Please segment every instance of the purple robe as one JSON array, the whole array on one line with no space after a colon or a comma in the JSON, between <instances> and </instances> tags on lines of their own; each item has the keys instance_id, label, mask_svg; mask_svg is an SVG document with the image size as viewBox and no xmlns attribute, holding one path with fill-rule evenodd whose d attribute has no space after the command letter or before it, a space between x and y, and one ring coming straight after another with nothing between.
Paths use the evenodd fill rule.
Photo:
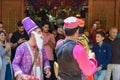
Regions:
<instances>
[{"instance_id":1,"label":"purple robe","mask_svg":"<svg viewBox=\"0 0 120 80\"><path fill-rule=\"evenodd\" d=\"M26 42L24 43L19 46L18 47L16 51L15 57L12 63L13 68L15 75L15 77L20 73L31 75L34 75L34 70L33 68L30 74L29 72L30 70L34 60L34 58L31 47L29 44L29 42ZM44 48L42 48L41 53L42 51L41 55L42 53L42 58L40 62L42 61L43 62L39 64L41 64L40 67L42 64L42 71L45 71L43 70L47 68L51 66L50 65L45 52ZM43 74L42 75L43 77Z\"/></svg>"}]
</instances>

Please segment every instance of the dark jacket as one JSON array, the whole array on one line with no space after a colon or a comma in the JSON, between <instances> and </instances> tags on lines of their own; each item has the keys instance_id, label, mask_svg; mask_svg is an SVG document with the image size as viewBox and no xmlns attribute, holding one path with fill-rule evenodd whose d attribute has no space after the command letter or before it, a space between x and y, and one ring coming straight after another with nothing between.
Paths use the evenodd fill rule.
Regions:
<instances>
[{"instance_id":1,"label":"dark jacket","mask_svg":"<svg viewBox=\"0 0 120 80\"><path fill-rule=\"evenodd\" d=\"M109 63L114 64L120 64L120 39L117 38L113 41L108 38L107 37L104 41L109 44L110 44L112 53L111 62Z\"/></svg>"},{"instance_id":2,"label":"dark jacket","mask_svg":"<svg viewBox=\"0 0 120 80\"><path fill-rule=\"evenodd\" d=\"M106 70L107 69L107 65L108 65L111 59L111 48L109 44L108 46L108 44L103 42L102 46L99 46L97 43L93 48L93 52L95 52L95 56L98 63L98 67L101 66L102 66L102 70Z\"/></svg>"},{"instance_id":3,"label":"dark jacket","mask_svg":"<svg viewBox=\"0 0 120 80\"><path fill-rule=\"evenodd\" d=\"M58 58L59 70L60 68L59 72L59 76L64 80L81 80L80 77L81 79L80 74L80 70L77 63L73 57L73 51L74 47L76 44L76 43L70 40L69 41L65 41L67 42L63 45L67 44L66 43L70 41L73 43L69 43L65 46L64 47L63 49L62 47L62 49L59 55L58 54Z\"/></svg>"}]
</instances>

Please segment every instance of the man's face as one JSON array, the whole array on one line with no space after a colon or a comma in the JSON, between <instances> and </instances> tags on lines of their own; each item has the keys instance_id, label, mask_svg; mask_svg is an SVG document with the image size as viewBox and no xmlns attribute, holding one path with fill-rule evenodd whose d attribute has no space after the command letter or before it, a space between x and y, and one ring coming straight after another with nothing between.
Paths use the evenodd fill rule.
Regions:
<instances>
[{"instance_id":1,"label":"man's face","mask_svg":"<svg viewBox=\"0 0 120 80\"><path fill-rule=\"evenodd\" d=\"M38 28L34 31L38 33L37 34L43 35L42 34L42 30L39 28Z\"/></svg>"},{"instance_id":2,"label":"man's face","mask_svg":"<svg viewBox=\"0 0 120 80\"><path fill-rule=\"evenodd\" d=\"M101 24L100 25L100 21L95 21L96 26L99 28L100 28Z\"/></svg>"},{"instance_id":3,"label":"man's face","mask_svg":"<svg viewBox=\"0 0 120 80\"><path fill-rule=\"evenodd\" d=\"M46 33L49 32L49 25L47 24L46 23L43 27L43 31Z\"/></svg>"},{"instance_id":4,"label":"man's face","mask_svg":"<svg viewBox=\"0 0 120 80\"><path fill-rule=\"evenodd\" d=\"M3 29L3 24L0 24L0 31L4 30Z\"/></svg>"},{"instance_id":5,"label":"man's face","mask_svg":"<svg viewBox=\"0 0 120 80\"><path fill-rule=\"evenodd\" d=\"M24 31L24 27L23 26L19 26L18 29L21 33L22 32Z\"/></svg>"},{"instance_id":6,"label":"man's face","mask_svg":"<svg viewBox=\"0 0 120 80\"><path fill-rule=\"evenodd\" d=\"M109 33L111 38L114 39L116 38L118 31L118 29L114 28L112 29L111 29Z\"/></svg>"}]
</instances>

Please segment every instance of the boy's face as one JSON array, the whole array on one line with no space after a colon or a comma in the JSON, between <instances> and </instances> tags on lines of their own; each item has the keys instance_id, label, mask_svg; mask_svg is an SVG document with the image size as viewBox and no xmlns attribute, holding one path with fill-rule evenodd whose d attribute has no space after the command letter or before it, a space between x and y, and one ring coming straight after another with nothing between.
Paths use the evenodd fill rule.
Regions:
<instances>
[{"instance_id":1,"label":"boy's face","mask_svg":"<svg viewBox=\"0 0 120 80\"><path fill-rule=\"evenodd\" d=\"M96 34L96 42L98 43L103 41L104 40L104 36L103 38L100 34Z\"/></svg>"}]
</instances>

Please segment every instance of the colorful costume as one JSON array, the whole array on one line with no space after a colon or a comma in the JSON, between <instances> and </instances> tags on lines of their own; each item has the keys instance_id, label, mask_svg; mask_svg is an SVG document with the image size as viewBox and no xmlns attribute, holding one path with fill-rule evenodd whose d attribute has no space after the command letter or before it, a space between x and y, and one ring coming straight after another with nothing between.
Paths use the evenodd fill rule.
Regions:
<instances>
[{"instance_id":1,"label":"colorful costume","mask_svg":"<svg viewBox=\"0 0 120 80\"><path fill-rule=\"evenodd\" d=\"M79 44L84 46L87 52L89 58L89 53L90 47L89 49L88 43L89 41L87 37L83 34L83 35L79 37L77 41L78 43ZM85 76L83 73L82 78L82 80L94 80L94 79L93 75L89 76Z\"/></svg>"},{"instance_id":2,"label":"colorful costume","mask_svg":"<svg viewBox=\"0 0 120 80\"><path fill-rule=\"evenodd\" d=\"M15 75L15 76L18 80L21 79L22 79L22 75L27 75L29 77L28 80L44 80L43 78L43 74L45 69L50 67L50 65L48 59L47 59L45 51L43 47L40 46L42 45L32 46L30 45L29 41L28 41L24 43L19 46L18 47L16 51L15 57L12 64ZM23 24L25 28L25 30L29 33L27 34L31 34L31 32L35 29L39 27L28 17L23 20ZM41 42L40 40L39 42ZM39 39L39 36L38 37ZM37 44L37 41L36 42Z\"/></svg>"},{"instance_id":3,"label":"colorful costume","mask_svg":"<svg viewBox=\"0 0 120 80\"><path fill-rule=\"evenodd\" d=\"M33 63L34 57L34 56L33 52L28 49L32 47L30 46L28 46L26 45L30 43L27 42L22 44L17 48L17 49L15 57L13 61L13 65L12 63L15 74L16 77L18 75L16 74L23 73L24 74L35 75L35 73L34 69L30 72L29 72ZM46 54L44 49L42 49L42 53L40 55L43 61L44 62L40 64L44 66L44 69L46 68L49 67L49 63L47 59ZM43 70L43 69L41 70L42 72Z\"/></svg>"},{"instance_id":4,"label":"colorful costume","mask_svg":"<svg viewBox=\"0 0 120 80\"><path fill-rule=\"evenodd\" d=\"M80 68L84 74L88 76L92 75L96 70L97 64L96 60L93 58L88 59L87 53L84 47L80 44L78 44L74 41L70 39L67 39L63 40L59 40L57 43L57 52L56 50L57 54L59 67L59 74L60 80L81 80L81 77ZM64 20L64 27L67 28L72 29L76 28L79 24L78 18L77 20L75 17L70 17Z\"/></svg>"},{"instance_id":5,"label":"colorful costume","mask_svg":"<svg viewBox=\"0 0 120 80\"><path fill-rule=\"evenodd\" d=\"M59 69L60 67L59 72L59 76L65 80L80 80L81 76L80 73L81 75L80 71L81 73L80 69L82 70L84 74L89 76L93 74L95 72L97 64L96 63L95 59L88 59L87 54L85 49L82 45L78 44L77 43L73 41L68 40L64 42L64 45L69 42L70 43L63 47L65 48L58 54L58 59Z\"/></svg>"}]
</instances>

